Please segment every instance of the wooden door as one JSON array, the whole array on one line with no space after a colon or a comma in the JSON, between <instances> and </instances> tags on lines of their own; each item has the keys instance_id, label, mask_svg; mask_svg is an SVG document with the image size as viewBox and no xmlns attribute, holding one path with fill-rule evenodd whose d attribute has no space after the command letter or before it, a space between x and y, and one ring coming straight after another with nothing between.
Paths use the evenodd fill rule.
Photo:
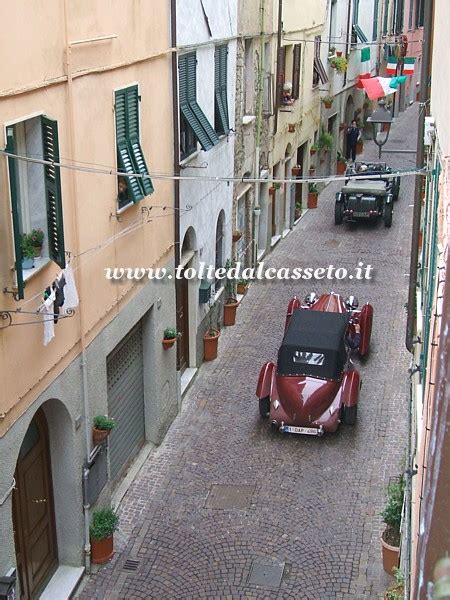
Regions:
<instances>
[{"instance_id":1,"label":"wooden door","mask_svg":"<svg viewBox=\"0 0 450 600\"><path fill-rule=\"evenodd\" d=\"M272 229L272 237L274 237L277 233L277 192L276 192L271 196L272 202L272 225L271 223Z\"/></svg>"},{"instance_id":2,"label":"wooden door","mask_svg":"<svg viewBox=\"0 0 450 600\"><path fill-rule=\"evenodd\" d=\"M58 563L50 462L47 424L43 411L38 411L29 426L21 447L15 473L16 488L13 494L13 521L16 550L16 556L22 600L30 600L37 597L57 568Z\"/></svg>"},{"instance_id":3,"label":"wooden door","mask_svg":"<svg viewBox=\"0 0 450 600\"><path fill-rule=\"evenodd\" d=\"M188 290L189 282L184 276L184 268L182 276L177 282L178 298L178 319L177 328L181 335L180 339L178 341L178 359L180 371L183 372L189 365L189 320L188 316L189 298Z\"/></svg>"}]
</instances>

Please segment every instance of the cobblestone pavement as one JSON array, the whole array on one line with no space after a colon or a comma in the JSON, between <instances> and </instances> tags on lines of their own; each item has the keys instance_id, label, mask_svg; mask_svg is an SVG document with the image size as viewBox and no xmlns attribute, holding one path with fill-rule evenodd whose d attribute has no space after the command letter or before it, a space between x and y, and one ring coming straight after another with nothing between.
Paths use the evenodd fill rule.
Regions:
<instances>
[{"instance_id":1,"label":"cobblestone pavement","mask_svg":"<svg viewBox=\"0 0 450 600\"><path fill-rule=\"evenodd\" d=\"M332 282L334 291L353 294L374 304L375 316L372 349L367 361L358 364L363 381L356 428L342 426L336 434L318 438L287 436L271 431L267 422L260 420L254 392L259 370L265 360L275 358L282 335L287 302L294 293L302 297L309 291L328 292L327 282L288 282L254 283L239 308L236 326L225 330L220 340L218 360L204 364L163 444L147 460L120 506L121 523L113 561L85 580L78 599L153 599L157 600L238 599L350 599L381 598L388 580L381 567L381 514L388 480L401 471L405 447L409 359L404 344L410 236L413 195L413 177L402 178L400 198L396 206L391 230L382 225L334 226L334 195L339 183L331 183L320 196L318 209L309 211L265 261L267 266L340 266L354 268L359 260L374 266L374 280L363 282ZM252 486L247 508L210 509L207 500L212 484L244 484ZM416 109L414 105L394 123L388 147L406 149L415 147ZM390 164L402 168L415 167L413 154L391 154ZM266 565L264 585L252 584L252 565ZM272 576L268 566L286 563L281 582ZM136 572L126 572L123 564L128 557L139 561ZM367 158L375 158L374 143L366 142Z\"/></svg>"}]
</instances>

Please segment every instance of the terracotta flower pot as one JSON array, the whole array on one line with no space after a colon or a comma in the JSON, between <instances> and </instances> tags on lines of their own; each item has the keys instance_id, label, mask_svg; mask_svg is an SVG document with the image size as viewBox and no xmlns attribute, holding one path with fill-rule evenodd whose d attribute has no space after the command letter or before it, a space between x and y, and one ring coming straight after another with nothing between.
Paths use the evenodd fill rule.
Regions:
<instances>
[{"instance_id":1,"label":"terracotta flower pot","mask_svg":"<svg viewBox=\"0 0 450 600\"><path fill-rule=\"evenodd\" d=\"M242 232L236 232L238 231L234 232L233 231L232 239L234 243L238 242L241 238L242 236Z\"/></svg>"},{"instance_id":2,"label":"terracotta flower pot","mask_svg":"<svg viewBox=\"0 0 450 600\"><path fill-rule=\"evenodd\" d=\"M317 208L318 200L318 193L314 192L309 192L308 195L308 200L307 205L309 209Z\"/></svg>"},{"instance_id":3,"label":"terracotta flower pot","mask_svg":"<svg viewBox=\"0 0 450 600\"><path fill-rule=\"evenodd\" d=\"M302 212L301 208L295 208L294 215L294 220L297 221L301 216Z\"/></svg>"},{"instance_id":4,"label":"terracotta flower pot","mask_svg":"<svg viewBox=\"0 0 450 600\"><path fill-rule=\"evenodd\" d=\"M324 105L326 109L330 109L332 106L332 102L324 102Z\"/></svg>"},{"instance_id":5,"label":"terracotta flower pot","mask_svg":"<svg viewBox=\"0 0 450 600\"><path fill-rule=\"evenodd\" d=\"M238 283L237 286L237 293L241 295L245 295L246 294L248 289L248 285L240 283Z\"/></svg>"},{"instance_id":6,"label":"terracotta flower pot","mask_svg":"<svg viewBox=\"0 0 450 600\"><path fill-rule=\"evenodd\" d=\"M316 154L316 149L312 149L311 147L310 151L310 155L312 155Z\"/></svg>"},{"instance_id":7,"label":"terracotta flower pot","mask_svg":"<svg viewBox=\"0 0 450 600\"><path fill-rule=\"evenodd\" d=\"M313 166L312 165L309 169L309 173L310 175L314 175L315 173L315 167Z\"/></svg>"},{"instance_id":8,"label":"terracotta flower pot","mask_svg":"<svg viewBox=\"0 0 450 600\"><path fill-rule=\"evenodd\" d=\"M337 57L341 57L342 55L342 51L336 51L336 55Z\"/></svg>"},{"instance_id":9,"label":"terracotta flower pot","mask_svg":"<svg viewBox=\"0 0 450 600\"><path fill-rule=\"evenodd\" d=\"M110 432L110 430L98 429L94 427L93 428L93 445L96 446L103 442L108 436Z\"/></svg>"},{"instance_id":10,"label":"terracotta flower pot","mask_svg":"<svg viewBox=\"0 0 450 600\"><path fill-rule=\"evenodd\" d=\"M113 536L112 534L106 538L102 540L96 540L91 538L91 562L95 564L102 564L108 562L112 557L114 552L113 541Z\"/></svg>"},{"instance_id":11,"label":"terracotta flower pot","mask_svg":"<svg viewBox=\"0 0 450 600\"><path fill-rule=\"evenodd\" d=\"M232 326L235 324L236 320L236 314L238 303L239 302L234 301L230 303L226 303L224 306L224 320L223 322L225 326Z\"/></svg>"},{"instance_id":12,"label":"terracotta flower pot","mask_svg":"<svg viewBox=\"0 0 450 600\"><path fill-rule=\"evenodd\" d=\"M205 335L203 339L204 339L204 361L211 361L217 358L218 350L218 340L220 336L220 331L214 330L216 332L215 335Z\"/></svg>"},{"instance_id":13,"label":"terracotta flower pot","mask_svg":"<svg viewBox=\"0 0 450 600\"><path fill-rule=\"evenodd\" d=\"M288 132L292 133L295 132L296 128L296 125L294 124L289 124L288 127Z\"/></svg>"},{"instance_id":14,"label":"terracotta flower pot","mask_svg":"<svg viewBox=\"0 0 450 600\"><path fill-rule=\"evenodd\" d=\"M393 574L393 568L399 566L399 555L400 551L399 547L393 546L384 541L383 536L381 539L382 549L383 567L386 572L391 575Z\"/></svg>"},{"instance_id":15,"label":"terracotta flower pot","mask_svg":"<svg viewBox=\"0 0 450 600\"><path fill-rule=\"evenodd\" d=\"M343 161L338 161L337 164L337 173L338 175L342 175L345 174L346 170L346 163L342 162Z\"/></svg>"},{"instance_id":16,"label":"terracotta flower pot","mask_svg":"<svg viewBox=\"0 0 450 600\"><path fill-rule=\"evenodd\" d=\"M274 196L275 198L276 192L276 188L272 186L272 187L269 188L269 196L273 198Z\"/></svg>"},{"instance_id":17,"label":"terracotta flower pot","mask_svg":"<svg viewBox=\"0 0 450 600\"><path fill-rule=\"evenodd\" d=\"M364 147L362 142L357 142L356 147L356 154L359 155L363 153L363 149Z\"/></svg>"},{"instance_id":18,"label":"terracotta flower pot","mask_svg":"<svg viewBox=\"0 0 450 600\"><path fill-rule=\"evenodd\" d=\"M169 339L162 339L162 343L164 350L166 350L170 348L175 344L176 338L173 338Z\"/></svg>"},{"instance_id":19,"label":"terracotta flower pot","mask_svg":"<svg viewBox=\"0 0 450 600\"><path fill-rule=\"evenodd\" d=\"M292 176L296 177L301 176L301 170L302 170L300 166L296 166L291 169Z\"/></svg>"}]
</instances>

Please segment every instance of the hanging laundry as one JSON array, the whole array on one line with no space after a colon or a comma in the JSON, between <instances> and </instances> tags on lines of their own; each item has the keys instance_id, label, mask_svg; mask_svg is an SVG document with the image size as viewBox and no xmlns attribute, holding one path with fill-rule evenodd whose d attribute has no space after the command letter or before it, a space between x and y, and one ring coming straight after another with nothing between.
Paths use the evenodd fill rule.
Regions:
<instances>
[{"instance_id":1,"label":"hanging laundry","mask_svg":"<svg viewBox=\"0 0 450 600\"><path fill-rule=\"evenodd\" d=\"M44 302L40 310L43 316L44 331L43 338L43 345L45 346L55 337L54 330L54 320L53 307L56 295L54 291L49 288L47 288L44 294Z\"/></svg>"},{"instance_id":2,"label":"hanging laundry","mask_svg":"<svg viewBox=\"0 0 450 600\"><path fill-rule=\"evenodd\" d=\"M64 294L65 298L64 305L64 311L77 307L79 303L78 293L75 285L75 281L72 267L69 263L63 272L65 279L65 285Z\"/></svg>"},{"instance_id":3,"label":"hanging laundry","mask_svg":"<svg viewBox=\"0 0 450 600\"><path fill-rule=\"evenodd\" d=\"M55 281L52 286L55 292L54 313L54 323L56 324L58 321L58 317L60 312L60 308L64 305L65 299L64 293L64 289L66 282L63 272Z\"/></svg>"}]
</instances>

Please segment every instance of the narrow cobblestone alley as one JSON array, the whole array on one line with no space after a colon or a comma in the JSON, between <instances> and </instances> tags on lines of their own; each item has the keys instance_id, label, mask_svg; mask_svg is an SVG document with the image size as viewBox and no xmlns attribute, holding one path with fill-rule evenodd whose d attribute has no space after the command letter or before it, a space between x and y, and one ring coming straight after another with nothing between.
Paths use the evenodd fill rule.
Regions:
<instances>
[{"instance_id":1,"label":"narrow cobblestone alley","mask_svg":"<svg viewBox=\"0 0 450 600\"><path fill-rule=\"evenodd\" d=\"M404 347L407 290L414 176L402 177L400 198L395 207L392 229L386 229L381 221L374 225L334 226L334 195L340 184L332 183L322 192L317 209L308 211L295 228L264 261L267 267L337 266L352 269L361 261L375 268L372 281L294 282L254 282L238 311L236 326L222 330L217 361L205 363L183 401L183 410L170 429L163 444L151 454L120 505L120 527L113 561L86 578L77 596L78 600L115 599L196 600L202 598L232 600L240 598L309 600L381 598L388 579L381 566L381 513L388 481L402 470L406 439L409 356ZM341 426L337 433L322 438L287 436L271 431L268 422L259 418L255 389L260 368L267 359L274 359L282 336L287 302L294 293L303 298L309 291L324 292L332 290L372 302L375 312L371 354L365 362L357 361L363 381L356 427ZM398 149L415 149L417 106L412 106L395 121L387 147ZM209 509L208 496L214 484L247 485L248 496L239 496L241 508ZM382 159L399 168L414 168L414 154L385 154ZM365 143L366 158L376 158L375 144ZM126 559L139 561L135 572L123 570ZM284 563L281 581L274 571Z\"/></svg>"}]
</instances>

